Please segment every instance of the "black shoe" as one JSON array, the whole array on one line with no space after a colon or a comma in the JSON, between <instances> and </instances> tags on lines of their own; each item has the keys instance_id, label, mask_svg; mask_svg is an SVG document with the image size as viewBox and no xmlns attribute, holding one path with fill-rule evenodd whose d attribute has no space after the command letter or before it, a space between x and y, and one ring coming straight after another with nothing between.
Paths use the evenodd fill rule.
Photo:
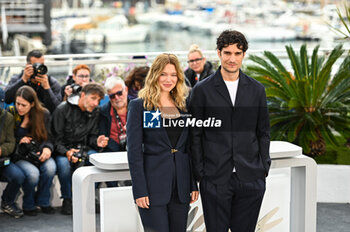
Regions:
<instances>
[{"instance_id":1,"label":"black shoe","mask_svg":"<svg viewBox=\"0 0 350 232\"><path fill-rule=\"evenodd\" d=\"M24 215L29 216L37 216L38 215L38 211L36 208L32 210L23 210L24 214Z\"/></svg>"},{"instance_id":2,"label":"black shoe","mask_svg":"<svg viewBox=\"0 0 350 232\"><path fill-rule=\"evenodd\" d=\"M70 199L64 199L63 202L61 209L61 214L68 215L72 215L72 200Z\"/></svg>"},{"instance_id":3,"label":"black shoe","mask_svg":"<svg viewBox=\"0 0 350 232\"><path fill-rule=\"evenodd\" d=\"M1 207L2 211L14 217L15 218L19 218L23 216L23 211L19 208L18 207L16 203L9 204L2 202Z\"/></svg>"},{"instance_id":4,"label":"black shoe","mask_svg":"<svg viewBox=\"0 0 350 232\"><path fill-rule=\"evenodd\" d=\"M49 206L47 207L40 207L42 212L46 214L55 214L55 209L53 207Z\"/></svg>"}]
</instances>

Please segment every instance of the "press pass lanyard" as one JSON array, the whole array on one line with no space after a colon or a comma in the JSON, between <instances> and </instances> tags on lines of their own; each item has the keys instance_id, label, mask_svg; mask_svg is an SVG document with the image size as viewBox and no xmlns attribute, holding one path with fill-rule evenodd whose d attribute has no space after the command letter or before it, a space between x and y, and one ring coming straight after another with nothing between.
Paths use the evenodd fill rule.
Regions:
<instances>
[{"instance_id":1,"label":"press pass lanyard","mask_svg":"<svg viewBox=\"0 0 350 232\"><path fill-rule=\"evenodd\" d=\"M120 134L123 135L125 134L124 129L124 125L123 125L120 117L114 108L113 109L113 110L115 114L116 122L118 123L119 131L120 129Z\"/></svg>"}]
</instances>

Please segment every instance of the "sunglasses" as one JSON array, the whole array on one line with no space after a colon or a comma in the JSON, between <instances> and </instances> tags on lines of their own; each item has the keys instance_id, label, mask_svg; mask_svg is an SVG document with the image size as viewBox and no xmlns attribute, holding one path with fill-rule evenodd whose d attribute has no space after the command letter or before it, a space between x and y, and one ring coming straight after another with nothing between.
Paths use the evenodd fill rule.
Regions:
<instances>
[{"instance_id":1,"label":"sunglasses","mask_svg":"<svg viewBox=\"0 0 350 232\"><path fill-rule=\"evenodd\" d=\"M191 63L198 62L204 59L202 58L196 58L198 59L189 60L186 62Z\"/></svg>"},{"instance_id":2,"label":"sunglasses","mask_svg":"<svg viewBox=\"0 0 350 232\"><path fill-rule=\"evenodd\" d=\"M116 92L112 94L108 95L110 99L114 99L116 96L116 95L120 97L121 96L123 95L123 91L124 89L121 90Z\"/></svg>"}]
</instances>

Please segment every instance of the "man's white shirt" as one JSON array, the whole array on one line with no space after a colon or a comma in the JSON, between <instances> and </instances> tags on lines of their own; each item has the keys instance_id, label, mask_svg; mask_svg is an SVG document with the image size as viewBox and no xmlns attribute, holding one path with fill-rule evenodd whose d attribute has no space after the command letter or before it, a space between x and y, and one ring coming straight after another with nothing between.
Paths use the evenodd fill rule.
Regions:
<instances>
[{"instance_id":1,"label":"man's white shirt","mask_svg":"<svg viewBox=\"0 0 350 232\"><path fill-rule=\"evenodd\" d=\"M239 77L237 80L233 81L224 81L228 90L233 106L235 106L235 103L237 92L239 80ZM235 166L233 169L233 172L236 172Z\"/></svg>"}]
</instances>

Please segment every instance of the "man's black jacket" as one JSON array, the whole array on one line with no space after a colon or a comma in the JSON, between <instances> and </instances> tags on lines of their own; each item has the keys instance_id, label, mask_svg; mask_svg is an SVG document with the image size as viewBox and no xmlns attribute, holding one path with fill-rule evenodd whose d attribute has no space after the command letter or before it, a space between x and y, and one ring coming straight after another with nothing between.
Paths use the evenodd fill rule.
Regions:
<instances>
[{"instance_id":1,"label":"man's black jacket","mask_svg":"<svg viewBox=\"0 0 350 232\"><path fill-rule=\"evenodd\" d=\"M204 66L204 68L201 74L200 75L199 80L197 80L197 75L195 71L190 68L189 68L184 72L186 77L186 83L189 84L190 82L190 86L188 87L194 87L194 86L197 82L202 80L214 73L213 66L209 61L207 61Z\"/></svg>"},{"instance_id":2,"label":"man's black jacket","mask_svg":"<svg viewBox=\"0 0 350 232\"><path fill-rule=\"evenodd\" d=\"M189 107L191 116L198 120L209 120L214 121L218 120L222 122L217 127L213 126L191 127L191 154L196 180L200 180L204 178L215 184L226 184L230 179L234 166L238 177L242 181L249 182L258 179L264 179L268 174L271 162L269 153L270 139L270 134L269 117L266 100L265 88L261 83L239 71L239 80L236 98L234 105L231 101L229 93L220 71L220 66L216 73L200 82L192 89Z\"/></svg>"},{"instance_id":3,"label":"man's black jacket","mask_svg":"<svg viewBox=\"0 0 350 232\"><path fill-rule=\"evenodd\" d=\"M67 101L61 103L56 109L53 114L52 119L52 132L54 136L55 140L54 144L55 146L55 155L65 155L67 151L71 148L75 148L79 145L86 145L86 150L94 149L98 150L97 144L97 140L99 128L98 119L99 112L99 108L97 108L92 112L84 112L78 107L79 95L74 95L76 96L69 97Z\"/></svg>"}]
</instances>

